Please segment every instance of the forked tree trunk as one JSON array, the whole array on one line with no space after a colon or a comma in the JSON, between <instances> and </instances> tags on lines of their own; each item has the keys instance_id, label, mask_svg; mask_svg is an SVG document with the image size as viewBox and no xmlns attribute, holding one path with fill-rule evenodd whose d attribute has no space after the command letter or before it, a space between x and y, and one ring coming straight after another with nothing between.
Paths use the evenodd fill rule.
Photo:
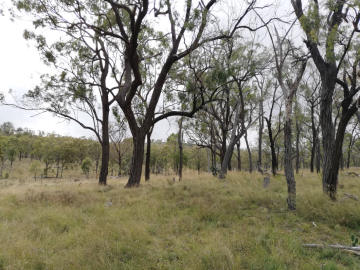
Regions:
<instances>
[{"instance_id":1,"label":"forked tree trunk","mask_svg":"<svg viewBox=\"0 0 360 270\"><path fill-rule=\"evenodd\" d=\"M145 139L145 134L140 133L136 136L133 137L133 151L130 169L130 175L127 183L125 187L127 188L136 187L140 185L144 153Z\"/></svg>"}]
</instances>

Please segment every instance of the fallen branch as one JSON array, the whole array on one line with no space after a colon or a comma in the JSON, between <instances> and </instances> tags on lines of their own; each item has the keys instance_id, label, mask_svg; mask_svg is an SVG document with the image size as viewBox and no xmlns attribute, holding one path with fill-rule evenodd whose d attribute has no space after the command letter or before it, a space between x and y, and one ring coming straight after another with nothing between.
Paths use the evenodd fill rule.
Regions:
<instances>
[{"instance_id":1,"label":"fallen branch","mask_svg":"<svg viewBox=\"0 0 360 270\"><path fill-rule=\"evenodd\" d=\"M344 193L344 196L351 199L358 201L359 201L359 198L356 196L348 193Z\"/></svg>"},{"instance_id":2,"label":"fallen branch","mask_svg":"<svg viewBox=\"0 0 360 270\"><path fill-rule=\"evenodd\" d=\"M347 251L360 256L360 246L356 246L352 247L350 246L346 246L335 244L331 245L317 244L303 244L304 247L317 248L328 248L339 249Z\"/></svg>"}]
</instances>

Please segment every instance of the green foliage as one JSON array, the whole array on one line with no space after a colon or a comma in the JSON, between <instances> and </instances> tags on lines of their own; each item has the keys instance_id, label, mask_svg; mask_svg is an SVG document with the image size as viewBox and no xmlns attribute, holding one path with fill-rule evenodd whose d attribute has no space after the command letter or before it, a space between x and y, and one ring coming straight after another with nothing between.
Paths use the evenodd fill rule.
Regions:
<instances>
[{"instance_id":1,"label":"green foliage","mask_svg":"<svg viewBox=\"0 0 360 270\"><path fill-rule=\"evenodd\" d=\"M87 158L84 159L81 164L81 168L84 174L88 177L89 175L92 164L92 163L91 159L87 157Z\"/></svg>"},{"instance_id":2,"label":"green foliage","mask_svg":"<svg viewBox=\"0 0 360 270\"><path fill-rule=\"evenodd\" d=\"M32 174L33 174L35 180L36 182L36 180L39 175L40 170L41 172L41 162L37 160L35 160L31 162L30 167L29 169Z\"/></svg>"},{"instance_id":3,"label":"green foliage","mask_svg":"<svg viewBox=\"0 0 360 270\"><path fill-rule=\"evenodd\" d=\"M359 242L358 236L357 238L356 235L352 234L351 237L351 246L356 247L354 246L358 246Z\"/></svg>"}]
</instances>

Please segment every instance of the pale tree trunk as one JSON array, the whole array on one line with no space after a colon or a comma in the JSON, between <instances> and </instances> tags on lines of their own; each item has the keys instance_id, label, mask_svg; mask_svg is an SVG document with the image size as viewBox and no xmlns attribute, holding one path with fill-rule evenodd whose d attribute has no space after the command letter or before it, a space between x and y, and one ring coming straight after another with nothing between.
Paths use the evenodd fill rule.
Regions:
<instances>
[{"instance_id":1,"label":"pale tree trunk","mask_svg":"<svg viewBox=\"0 0 360 270\"><path fill-rule=\"evenodd\" d=\"M289 210L296 210L296 184L295 180L293 167L292 162L292 118L291 120L292 114L292 101L288 100L286 106L285 116L284 133L284 146L285 150L284 157L284 167L288 190L288 196L287 201Z\"/></svg>"},{"instance_id":2,"label":"pale tree trunk","mask_svg":"<svg viewBox=\"0 0 360 270\"><path fill-rule=\"evenodd\" d=\"M299 121L296 116L296 174L300 173L299 172L300 166L300 134L301 130L300 126Z\"/></svg>"},{"instance_id":3,"label":"pale tree trunk","mask_svg":"<svg viewBox=\"0 0 360 270\"><path fill-rule=\"evenodd\" d=\"M259 105L259 122L258 141L258 159L257 164L259 173L260 172L262 172L262 144L263 132L264 122L264 118L263 113L264 115L263 106L263 94L261 90L261 99Z\"/></svg>"}]
</instances>

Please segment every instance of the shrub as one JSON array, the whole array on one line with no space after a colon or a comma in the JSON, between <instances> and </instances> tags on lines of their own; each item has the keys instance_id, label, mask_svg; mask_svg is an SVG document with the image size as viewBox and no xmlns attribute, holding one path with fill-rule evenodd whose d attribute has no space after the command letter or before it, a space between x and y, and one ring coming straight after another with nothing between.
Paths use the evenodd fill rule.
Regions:
<instances>
[{"instance_id":1,"label":"shrub","mask_svg":"<svg viewBox=\"0 0 360 270\"><path fill-rule=\"evenodd\" d=\"M84 174L88 177L89 177L90 169L92 165L92 163L91 159L87 157L88 158L86 158L82 161L81 168Z\"/></svg>"}]
</instances>

